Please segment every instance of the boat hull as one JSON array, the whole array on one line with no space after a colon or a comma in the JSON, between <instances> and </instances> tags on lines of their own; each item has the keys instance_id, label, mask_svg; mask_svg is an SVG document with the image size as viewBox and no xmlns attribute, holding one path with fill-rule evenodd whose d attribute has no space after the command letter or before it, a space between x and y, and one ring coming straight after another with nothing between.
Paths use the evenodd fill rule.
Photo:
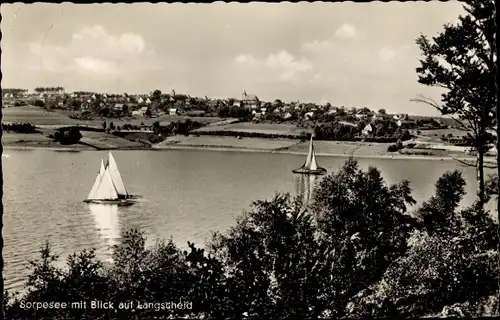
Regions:
<instances>
[{"instance_id":1,"label":"boat hull","mask_svg":"<svg viewBox=\"0 0 500 320\"><path fill-rule=\"evenodd\" d=\"M323 175L327 173L327 170L323 168L318 168L314 170L301 167L302 168L299 168L291 171L294 173L299 174L320 175Z\"/></svg>"},{"instance_id":2,"label":"boat hull","mask_svg":"<svg viewBox=\"0 0 500 320\"><path fill-rule=\"evenodd\" d=\"M130 195L130 193L126 199L141 199L144 197L141 195Z\"/></svg>"},{"instance_id":3,"label":"boat hull","mask_svg":"<svg viewBox=\"0 0 500 320\"><path fill-rule=\"evenodd\" d=\"M111 205L126 206L130 206L136 203L134 201L127 199L119 199L117 200L84 200L84 202L94 204L104 204Z\"/></svg>"}]
</instances>

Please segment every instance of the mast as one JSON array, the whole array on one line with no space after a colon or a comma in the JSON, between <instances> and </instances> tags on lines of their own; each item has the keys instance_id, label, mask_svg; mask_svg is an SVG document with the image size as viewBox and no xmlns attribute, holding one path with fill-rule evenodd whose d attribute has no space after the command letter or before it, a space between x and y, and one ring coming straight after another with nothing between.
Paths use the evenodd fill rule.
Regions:
<instances>
[{"instance_id":1,"label":"mast","mask_svg":"<svg viewBox=\"0 0 500 320\"><path fill-rule=\"evenodd\" d=\"M126 189L122 178L113 155L109 151L108 156L108 165L107 169L109 169L110 176L118 194L118 195L127 197L128 193Z\"/></svg>"}]
</instances>

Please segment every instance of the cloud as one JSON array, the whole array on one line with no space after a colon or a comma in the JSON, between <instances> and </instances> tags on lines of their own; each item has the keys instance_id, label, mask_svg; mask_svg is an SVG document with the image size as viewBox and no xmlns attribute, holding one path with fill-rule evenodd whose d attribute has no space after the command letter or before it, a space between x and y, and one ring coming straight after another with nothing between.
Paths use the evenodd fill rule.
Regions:
<instances>
[{"instance_id":1,"label":"cloud","mask_svg":"<svg viewBox=\"0 0 500 320\"><path fill-rule=\"evenodd\" d=\"M78 57L80 58L75 58L75 62L78 67L83 71L98 74L117 74L118 70L113 62L102 60L96 58L90 57Z\"/></svg>"},{"instance_id":2,"label":"cloud","mask_svg":"<svg viewBox=\"0 0 500 320\"><path fill-rule=\"evenodd\" d=\"M387 61L392 60L396 55L396 50L388 48L389 47L384 47L378 51L378 55L380 59Z\"/></svg>"},{"instance_id":3,"label":"cloud","mask_svg":"<svg viewBox=\"0 0 500 320\"><path fill-rule=\"evenodd\" d=\"M344 24L335 32L335 36L342 39L347 39L356 37L357 32L356 31L355 27L349 24Z\"/></svg>"},{"instance_id":4,"label":"cloud","mask_svg":"<svg viewBox=\"0 0 500 320\"><path fill-rule=\"evenodd\" d=\"M242 67L252 67L246 71L253 71L253 76L262 78L272 77L272 79L289 82L297 80L299 75L309 72L313 69L313 63L304 57L298 58L285 50L279 52L271 54L264 59L257 59L251 55L245 54L239 55L235 58L235 62Z\"/></svg>"},{"instance_id":5,"label":"cloud","mask_svg":"<svg viewBox=\"0 0 500 320\"><path fill-rule=\"evenodd\" d=\"M242 55L238 55L235 60L237 63L244 64L256 64L258 61L253 56L244 54L240 54Z\"/></svg>"},{"instance_id":6,"label":"cloud","mask_svg":"<svg viewBox=\"0 0 500 320\"><path fill-rule=\"evenodd\" d=\"M312 62L304 58L297 59L291 54L285 50L284 50L277 54L272 54L266 59L265 63L268 67L276 69L280 74L280 79L285 80L290 80L294 79L297 74L306 72L313 69Z\"/></svg>"},{"instance_id":7,"label":"cloud","mask_svg":"<svg viewBox=\"0 0 500 320\"><path fill-rule=\"evenodd\" d=\"M140 64L144 67L144 61L146 56L150 57L155 54L150 50L146 50L146 45L144 40L141 35L132 33L112 34L107 31L104 27L98 25L85 27L73 34L70 41L63 45L56 45L45 43L42 41L30 43L29 47L30 51L39 58L35 60L34 69L47 71L53 73L75 72L97 76L117 74L127 72Z\"/></svg>"}]
</instances>

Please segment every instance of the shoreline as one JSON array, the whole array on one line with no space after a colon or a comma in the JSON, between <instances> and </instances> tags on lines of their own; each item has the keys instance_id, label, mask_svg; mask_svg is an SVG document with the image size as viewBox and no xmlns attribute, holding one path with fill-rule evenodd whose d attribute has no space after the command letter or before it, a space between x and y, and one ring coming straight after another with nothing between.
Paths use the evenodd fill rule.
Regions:
<instances>
[{"instance_id":1,"label":"shoreline","mask_svg":"<svg viewBox=\"0 0 500 320\"><path fill-rule=\"evenodd\" d=\"M8 143L3 145L3 150L34 150L39 149L53 151L75 152L90 151L157 151L180 150L190 150L228 152L266 153L273 154L284 154L302 156L308 155L306 151L300 151L288 150L288 148L273 149L241 147L235 146L205 145L178 145L174 144L160 145L154 145L151 147L124 147L92 148L83 145L65 146L52 146L31 144L29 145L24 145L21 143ZM323 152L317 151L316 155L320 157L340 157L347 158L351 157L363 159L393 159L398 160L402 159L413 160L437 160L441 161L460 160L475 160L475 156L459 155L455 156L443 155L412 155L396 153L392 154L355 154L332 152ZM342 145L342 142L335 142L329 141L330 144L337 145ZM491 161L486 161L487 165Z\"/></svg>"}]
</instances>

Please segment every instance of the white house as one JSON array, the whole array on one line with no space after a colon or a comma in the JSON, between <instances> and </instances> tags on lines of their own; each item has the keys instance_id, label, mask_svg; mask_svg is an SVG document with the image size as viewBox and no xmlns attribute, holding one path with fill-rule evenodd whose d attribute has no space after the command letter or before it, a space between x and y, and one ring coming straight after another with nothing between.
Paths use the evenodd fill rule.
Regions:
<instances>
[{"instance_id":1,"label":"white house","mask_svg":"<svg viewBox=\"0 0 500 320\"><path fill-rule=\"evenodd\" d=\"M314 117L314 112L308 112L305 114L305 118L307 119L310 119Z\"/></svg>"},{"instance_id":2,"label":"white house","mask_svg":"<svg viewBox=\"0 0 500 320\"><path fill-rule=\"evenodd\" d=\"M138 103L140 104L144 103L144 99L141 97L140 96L137 100Z\"/></svg>"},{"instance_id":3,"label":"white house","mask_svg":"<svg viewBox=\"0 0 500 320\"><path fill-rule=\"evenodd\" d=\"M283 118L283 119L287 120L285 119L289 119L292 118L292 114L289 112L285 114Z\"/></svg>"},{"instance_id":4,"label":"white house","mask_svg":"<svg viewBox=\"0 0 500 320\"><path fill-rule=\"evenodd\" d=\"M170 108L169 111L169 115L178 115L179 113L177 108Z\"/></svg>"},{"instance_id":5,"label":"white house","mask_svg":"<svg viewBox=\"0 0 500 320\"><path fill-rule=\"evenodd\" d=\"M367 135L373 131L373 129L371 125L369 124L362 130L362 134L365 135Z\"/></svg>"},{"instance_id":6,"label":"white house","mask_svg":"<svg viewBox=\"0 0 500 320\"><path fill-rule=\"evenodd\" d=\"M252 109L257 109L260 103L258 97L255 95L248 95L245 90L242 95L242 101L246 107L248 107Z\"/></svg>"},{"instance_id":7,"label":"white house","mask_svg":"<svg viewBox=\"0 0 500 320\"><path fill-rule=\"evenodd\" d=\"M115 104L113 109L117 111L123 111L124 104L121 104L117 103Z\"/></svg>"},{"instance_id":8,"label":"white house","mask_svg":"<svg viewBox=\"0 0 500 320\"><path fill-rule=\"evenodd\" d=\"M262 113L256 112L253 114L253 119L261 119L262 117ZM254 109L253 111L255 111Z\"/></svg>"},{"instance_id":9,"label":"white house","mask_svg":"<svg viewBox=\"0 0 500 320\"><path fill-rule=\"evenodd\" d=\"M132 114L134 116L141 116L145 113L140 110L135 110L137 111L133 111Z\"/></svg>"},{"instance_id":10,"label":"white house","mask_svg":"<svg viewBox=\"0 0 500 320\"><path fill-rule=\"evenodd\" d=\"M148 97L145 101L145 103L149 105L150 103L151 105L151 101Z\"/></svg>"}]
</instances>

